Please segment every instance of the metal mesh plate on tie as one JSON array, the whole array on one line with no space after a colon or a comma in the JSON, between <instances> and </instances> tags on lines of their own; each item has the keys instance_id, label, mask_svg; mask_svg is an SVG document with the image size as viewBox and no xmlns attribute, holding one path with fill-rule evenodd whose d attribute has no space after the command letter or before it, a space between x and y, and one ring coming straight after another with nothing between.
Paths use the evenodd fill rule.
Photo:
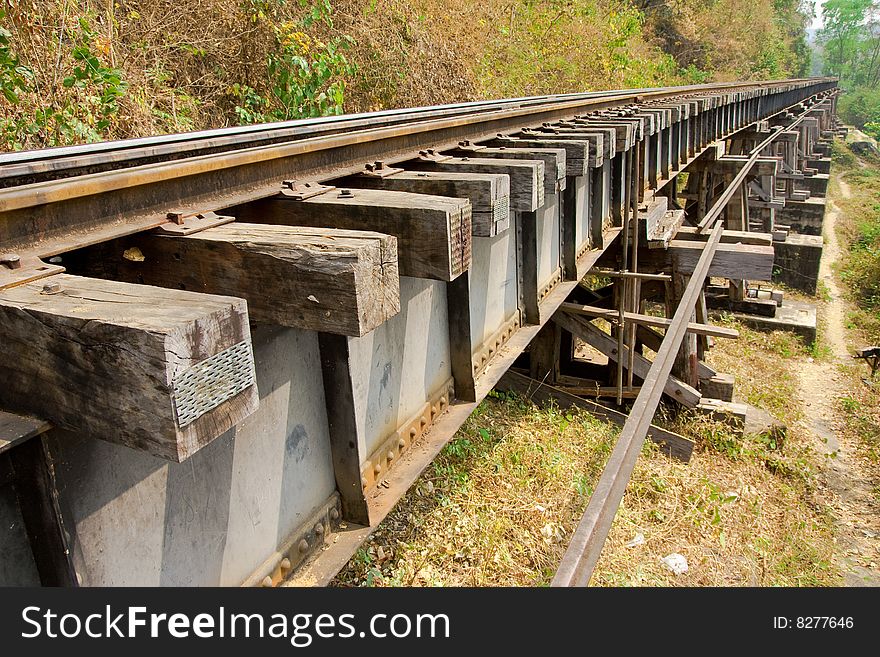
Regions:
<instances>
[{"instance_id":1,"label":"metal mesh plate on tie","mask_svg":"<svg viewBox=\"0 0 880 657\"><path fill-rule=\"evenodd\" d=\"M492 204L493 220L495 222L503 221L507 219L509 215L509 204L510 200L509 195L505 195L494 200Z\"/></svg>"},{"instance_id":2,"label":"metal mesh plate on tie","mask_svg":"<svg viewBox=\"0 0 880 657\"><path fill-rule=\"evenodd\" d=\"M249 341L242 341L200 362L182 373L173 383L173 396L178 426L182 428L190 424L203 415L246 389L255 383L255 373L251 345Z\"/></svg>"}]
</instances>

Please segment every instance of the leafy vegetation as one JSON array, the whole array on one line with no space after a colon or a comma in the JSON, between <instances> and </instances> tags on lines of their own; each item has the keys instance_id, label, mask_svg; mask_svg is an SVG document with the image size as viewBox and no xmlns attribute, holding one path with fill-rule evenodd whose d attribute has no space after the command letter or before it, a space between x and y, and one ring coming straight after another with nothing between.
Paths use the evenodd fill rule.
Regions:
<instances>
[{"instance_id":1,"label":"leafy vegetation","mask_svg":"<svg viewBox=\"0 0 880 657\"><path fill-rule=\"evenodd\" d=\"M839 171L845 184L849 187L849 195L840 194L840 184L833 185L834 201L841 211L838 221L838 233L845 251L837 272L846 289L850 308L847 314L847 326L859 346L880 343L880 161L856 156L839 140L834 143L832 153L835 170ZM861 362L855 362L841 367L842 373L851 383L848 395L838 399L837 404L846 434L854 443L860 446L863 456L876 467L880 464L880 375L870 381L868 368Z\"/></svg>"},{"instance_id":2,"label":"leafy vegetation","mask_svg":"<svg viewBox=\"0 0 880 657\"><path fill-rule=\"evenodd\" d=\"M824 25L818 36L823 52L824 73L837 76L848 92L840 101L839 110L842 120L864 130L875 137L880 137L880 92L877 88L880 81L880 3L875 0L828 0L822 7Z\"/></svg>"},{"instance_id":3,"label":"leafy vegetation","mask_svg":"<svg viewBox=\"0 0 880 657\"><path fill-rule=\"evenodd\" d=\"M0 148L21 149L358 111L508 96L703 82L718 79L783 77L800 73L807 66L803 44L805 15L796 0L679 0L663 3L633 0L382 0L74 0L14 0L0 14Z\"/></svg>"},{"instance_id":4,"label":"leafy vegetation","mask_svg":"<svg viewBox=\"0 0 880 657\"><path fill-rule=\"evenodd\" d=\"M833 153L835 165L841 169L844 181L850 186L851 194L849 198L841 198L836 201L842 210L842 219L839 225L840 236L847 251L838 271L848 290L854 309L850 316L852 324L866 335L867 341L880 343L880 162L859 158L850 152L839 140L834 145Z\"/></svg>"}]
</instances>

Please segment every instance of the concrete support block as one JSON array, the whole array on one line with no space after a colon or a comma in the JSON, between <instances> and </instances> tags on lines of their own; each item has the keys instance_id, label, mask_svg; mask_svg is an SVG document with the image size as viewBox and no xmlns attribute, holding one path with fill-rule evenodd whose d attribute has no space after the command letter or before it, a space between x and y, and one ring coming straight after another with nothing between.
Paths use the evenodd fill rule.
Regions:
<instances>
[{"instance_id":1,"label":"concrete support block","mask_svg":"<svg viewBox=\"0 0 880 657\"><path fill-rule=\"evenodd\" d=\"M826 174L830 173L830 169L831 161L830 157L821 157L823 158L807 159L807 167L815 169L820 173Z\"/></svg>"},{"instance_id":2,"label":"concrete support block","mask_svg":"<svg viewBox=\"0 0 880 657\"><path fill-rule=\"evenodd\" d=\"M785 241L774 242L775 259L774 263L773 282L780 282L809 294L815 294L819 276L819 269L823 246L823 239L821 235L811 235L789 234Z\"/></svg>"},{"instance_id":3,"label":"concrete support block","mask_svg":"<svg viewBox=\"0 0 880 657\"><path fill-rule=\"evenodd\" d=\"M701 378L699 388L704 397L715 399L728 402L733 401L734 384L735 380L733 375L725 373L718 373L710 378Z\"/></svg>"},{"instance_id":4,"label":"concrete support block","mask_svg":"<svg viewBox=\"0 0 880 657\"><path fill-rule=\"evenodd\" d=\"M800 201L787 199L784 208L777 210L776 223L787 225L795 232L806 235L821 235L826 205L826 200L822 198L810 198Z\"/></svg>"},{"instance_id":5,"label":"concrete support block","mask_svg":"<svg viewBox=\"0 0 880 657\"><path fill-rule=\"evenodd\" d=\"M809 190L811 198L816 197L825 197L827 193L827 190L830 178L829 174L818 173L811 176L805 176L798 184L804 189Z\"/></svg>"}]
</instances>

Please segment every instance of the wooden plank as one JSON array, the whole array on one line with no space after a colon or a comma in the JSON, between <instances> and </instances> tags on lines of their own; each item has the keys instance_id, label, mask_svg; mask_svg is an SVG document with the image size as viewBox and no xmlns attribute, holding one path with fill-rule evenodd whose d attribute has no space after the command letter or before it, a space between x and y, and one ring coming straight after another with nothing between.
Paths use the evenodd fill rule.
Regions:
<instances>
[{"instance_id":1,"label":"wooden plank","mask_svg":"<svg viewBox=\"0 0 880 657\"><path fill-rule=\"evenodd\" d=\"M72 525L65 525L60 508L58 491L55 478L54 464L48 450L44 436L22 443L8 453L14 473L14 486L25 528L42 586L75 587L79 585L73 563L71 546L75 541L74 533L75 529Z\"/></svg>"},{"instance_id":2,"label":"wooden plank","mask_svg":"<svg viewBox=\"0 0 880 657\"><path fill-rule=\"evenodd\" d=\"M696 321L702 324L708 324L709 320L708 311L705 298L705 290L699 295L699 300L696 306ZM704 359L706 353L713 345L713 341L711 337L707 335L700 335L697 341L698 355L698 360Z\"/></svg>"},{"instance_id":3,"label":"wooden plank","mask_svg":"<svg viewBox=\"0 0 880 657\"><path fill-rule=\"evenodd\" d=\"M240 299L58 274L48 279L0 291L0 359L4 364L4 385L0 390L0 403L9 410L35 414L59 426L178 462L186 459L252 413L258 406L246 302Z\"/></svg>"},{"instance_id":4,"label":"wooden plank","mask_svg":"<svg viewBox=\"0 0 880 657\"><path fill-rule=\"evenodd\" d=\"M472 402L476 400L476 387L474 375L473 351L474 347L471 333L470 290L469 280L470 272L465 272L454 281L447 284L447 301L449 328L450 352L450 364L455 386L455 397L462 401Z\"/></svg>"},{"instance_id":5,"label":"wooden plank","mask_svg":"<svg viewBox=\"0 0 880 657\"><path fill-rule=\"evenodd\" d=\"M600 419L622 426L628 416L619 412L532 379L512 370L508 370L495 385L497 390L514 392L533 401L546 404L552 401L558 404L560 408L580 408ZM691 458L695 442L685 437L652 424L648 430L648 436L663 447L663 451L674 458L686 462Z\"/></svg>"},{"instance_id":6,"label":"wooden plank","mask_svg":"<svg viewBox=\"0 0 880 657\"><path fill-rule=\"evenodd\" d=\"M496 148L492 147L476 147L480 150L470 151L459 149L454 149L445 153L466 157L473 156L484 158L511 159L530 161L539 160L544 163L544 188L545 194L552 194L556 193L565 186L566 165L565 160L566 153L564 149L543 147L526 149L522 148L508 148L501 146Z\"/></svg>"},{"instance_id":7,"label":"wooden plank","mask_svg":"<svg viewBox=\"0 0 880 657\"><path fill-rule=\"evenodd\" d=\"M557 141L570 140L589 143L589 152L587 160L587 169L602 167L606 159L610 159L609 151L614 147L613 141L608 145L608 136L600 130L593 131L581 130L577 131L565 130L553 130L549 129L541 132L526 132L519 135L523 139L544 139Z\"/></svg>"},{"instance_id":8,"label":"wooden plank","mask_svg":"<svg viewBox=\"0 0 880 657\"><path fill-rule=\"evenodd\" d=\"M561 328L553 322L548 322L541 329L529 345L529 373L531 378L541 382L552 384L556 382L559 372L560 360Z\"/></svg>"},{"instance_id":9,"label":"wooden plank","mask_svg":"<svg viewBox=\"0 0 880 657\"><path fill-rule=\"evenodd\" d=\"M674 209L665 212L655 228L654 232L648 234L647 239L649 248L667 248L669 242L673 239L685 220L685 210Z\"/></svg>"},{"instance_id":10,"label":"wooden plank","mask_svg":"<svg viewBox=\"0 0 880 657\"><path fill-rule=\"evenodd\" d=\"M400 304L396 238L376 232L240 223L236 222L180 237L142 233L92 247L79 254L77 262L68 267L71 272L121 281L241 297L247 300L251 321L310 330L357 336L366 334L399 312Z\"/></svg>"},{"instance_id":11,"label":"wooden plank","mask_svg":"<svg viewBox=\"0 0 880 657\"><path fill-rule=\"evenodd\" d=\"M562 327L583 340L616 362L618 358L618 346L616 340L583 318L573 316L563 311L557 311L552 319ZM664 386L664 392L673 399L690 408L696 407L699 403L701 395L696 389L670 375ZM647 375L652 363L639 354L634 354L633 363L633 373L644 380ZM629 351L625 346L623 353L624 362L628 362Z\"/></svg>"},{"instance_id":12,"label":"wooden plank","mask_svg":"<svg viewBox=\"0 0 880 657\"><path fill-rule=\"evenodd\" d=\"M573 122L576 126L582 126L588 128L613 128L616 130L615 146L616 153L620 153L630 150L633 146L641 127L641 121L627 117L614 118L608 117L598 119L588 118L575 119Z\"/></svg>"},{"instance_id":13,"label":"wooden plank","mask_svg":"<svg viewBox=\"0 0 880 657\"><path fill-rule=\"evenodd\" d=\"M638 217L640 225L640 234L645 236L649 241L657 233L658 227L668 208L668 198L664 196L660 196L654 198L646 204L648 207L639 209Z\"/></svg>"},{"instance_id":14,"label":"wooden plank","mask_svg":"<svg viewBox=\"0 0 880 657\"><path fill-rule=\"evenodd\" d=\"M773 246L738 244L719 244L709 270L709 276L758 281L770 281L773 269L774 251ZM671 240L667 250L648 249L640 253L639 260L640 267L646 270L668 270L675 260L679 274L691 275L705 245L701 241Z\"/></svg>"},{"instance_id":15,"label":"wooden plank","mask_svg":"<svg viewBox=\"0 0 880 657\"><path fill-rule=\"evenodd\" d=\"M569 384L565 385L560 385L559 388L567 392L584 397L599 397L616 398L619 394L622 398L629 399L634 399L642 388L636 385L632 389L625 387L618 391L617 386L589 385L590 386L572 385Z\"/></svg>"},{"instance_id":16,"label":"wooden plank","mask_svg":"<svg viewBox=\"0 0 880 657\"><path fill-rule=\"evenodd\" d=\"M525 323L540 324L538 269L537 212L521 212L516 214L518 245L518 263L521 288L520 293L522 298Z\"/></svg>"},{"instance_id":17,"label":"wooden plank","mask_svg":"<svg viewBox=\"0 0 880 657\"><path fill-rule=\"evenodd\" d=\"M645 347L655 352L659 350L661 344L664 336L649 327L641 325L637 327L637 339L644 344ZM698 377L708 379L716 376L716 371L707 365L702 360L697 360L697 367Z\"/></svg>"},{"instance_id":18,"label":"wooden plank","mask_svg":"<svg viewBox=\"0 0 880 657\"><path fill-rule=\"evenodd\" d=\"M589 170L590 140L578 140L566 139L556 140L549 136L545 137L535 133L534 138L500 137L486 143L490 145L502 147L509 149L523 149L544 148L561 149L565 150L566 166L566 176L573 177L584 176Z\"/></svg>"},{"instance_id":19,"label":"wooden plank","mask_svg":"<svg viewBox=\"0 0 880 657\"><path fill-rule=\"evenodd\" d=\"M617 131L615 127L587 127L583 126L563 127L550 126L542 130L556 136L562 136L583 139L589 137L598 136L601 140L596 144L601 150L601 161L597 159L597 167L606 161L612 159L617 153L616 142L617 144Z\"/></svg>"},{"instance_id":20,"label":"wooden plank","mask_svg":"<svg viewBox=\"0 0 880 657\"><path fill-rule=\"evenodd\" d=\"M440 161L425 159L411 160L402 164L409 170L430 171L505 174L510 177L510 209L525 212L533 212L544 204L544 165L542 161L534 160L504 160L489 158L465 157L463 158L451 158Z\"/></svg>"},{"instance_id":21,"label":"wooden plank","mask_svg":"<svg viewBox=\"0 0 880 657\"><path fill-rule=\"evenodd\" d=\"M773 236L769 233L765 233L745 231L724 230L721 239L722 244L741 244L767 246L772 246L773 242ZM700 233L698 227L685 226L681 226L678 230L675 236L676 240L696 241L705 242L709 233Z\"/></svg>"},{"instance_id":22,"label":"wooden plank","mask_svg":"<svg viewBox=\"0 0 880 657\"><path fill-rule=\"evenodd\" d=\"M322 227L355 230L370 230L396 237L398 249L398 268L401 276L451 281L469 267L471 250L471 207L467 200L447 197L378 190L359 189L347 191L333 190L301 201L280 195L241 207L237 218L241 221L277 225Z\"/></svg>"},{"instance_id":23,"label":"wooden plank","mask_svg":"<svg viewBox=\"0 0 880 657\"><path fill-rule=\"evenodd\" d=\"M508 230L510 218L510 179L506 174L486 173L425 172L403 171L384 177L364 175L351 176L339 182L339 186L405 192L468 199L472 207L472 235L477 236L494 236Z\"/></svg>"},{"instance_id":24,"label":"wooden plank","mask_svg":"<svg viewBox=\"0 0 880 657\"><path fill-rule=\"evenodd\" d=\"M574 314L592 317L601 317L608 320L618 319L619 315L617 310L606 309L588 305L584 305L565 302L559 307L564 311ZM739 338L739 332L734 329L701 323L691 322L687 328L687 332L718 337L734 339ZM659 317L629 312L625 312L624 319L643 325L665 328L671 324L671 320L664 317Z\"/></svg>"},{"instance_id":25,"label":"wooden plank","mask_svg":"<svg viewBox=\"0 0 880 657\"><path fill-rule=\"evenodd\" d=\"M25 415L16 414L0 411L0 453L1 453L22 442L47 431L51 428L51 424L41 419Z\"/></svg>"},{"instance_id":26,"label":"wooden plank","mask_svg":"<svg viewBox=\"0 0 880 657\"><path fill-rule=\"evenodd\" d=\"M369 511L362 483L361 464L366 456L360 453L360 442L358 438L358 422L355 404L349 345L349 339L343 336L322 333L318 335L332 459L335 479L340 496L343 520L366 526L370 525Z\"/></svg>"}]
</instances>

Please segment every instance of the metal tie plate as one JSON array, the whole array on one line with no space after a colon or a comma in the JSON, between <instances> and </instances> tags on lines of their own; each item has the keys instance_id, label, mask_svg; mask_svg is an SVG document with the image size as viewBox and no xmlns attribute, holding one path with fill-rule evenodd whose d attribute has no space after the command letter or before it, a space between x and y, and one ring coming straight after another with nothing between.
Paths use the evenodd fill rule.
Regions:
<instances>
[{"instance_id":1,"label":"metal tie plate","mask_svg":"<svg viewBox=\"0 0 880 657\"><path fill-rule=\"evenodd\" d=\"M190 424L206 413L255 384L255 371L251 345L250 341L242 341L206 359L187 369L173 381L173 396L178 425L181 429Z\"/></svg>"}]
</instances>

